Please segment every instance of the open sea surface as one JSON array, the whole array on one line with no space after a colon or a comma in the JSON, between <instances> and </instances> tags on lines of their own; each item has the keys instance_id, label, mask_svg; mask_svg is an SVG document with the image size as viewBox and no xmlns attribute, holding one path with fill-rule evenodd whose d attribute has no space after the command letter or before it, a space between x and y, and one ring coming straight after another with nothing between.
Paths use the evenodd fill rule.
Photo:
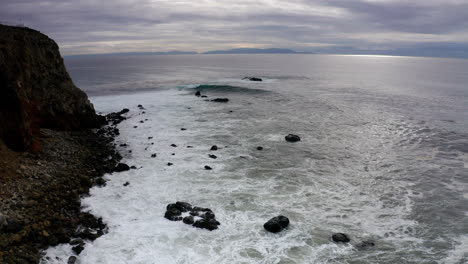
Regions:
<instances>
[{"instance_id":1,"label":"open sea surface","mask_svg":"<svg viewBox=\"0 0 468 264\"><path fill-rule=\"evenodd\" d=\"M106 175L107 186L91 188L91 195L82 199L83 209L103 218L109 228L109 233L88 244L78 258L80 264L230 264L385 263L431 263L468 264L468 60L377 56L287 55L175 55L171 56L122 56L66 58L67 67L76 84L90 95L97 111L104 114L129 108L128 119L117 126L121 130L116 142L127 164L137 166L134 170ZM220 224L219 230L209 231L164 219L166 204L182 201L213 209ZM69 244L47 249L43 264L65 263L73 253ZM292 221L288 228L277 234L268 233L262 227L266 221L281 213ZM348 244L335 244L330 237L335 232L347 233L352 241ZM302 141L288 144L283 137L289 133L298 134ZM373 241L376 246L361 250L356 247L361 241ZM205 101L213 98L229 98L228 104ZM241 80L246 76L261 77L263 82ZM193 96L198 89L209 98ZM212 144L220 148L210 152ZM208 154L215 154L217 159L209 158ZM210 171L204 169L205 164L212 167ZM138 109L140 103L146 110Z\"/></svg>"}]
</instances>

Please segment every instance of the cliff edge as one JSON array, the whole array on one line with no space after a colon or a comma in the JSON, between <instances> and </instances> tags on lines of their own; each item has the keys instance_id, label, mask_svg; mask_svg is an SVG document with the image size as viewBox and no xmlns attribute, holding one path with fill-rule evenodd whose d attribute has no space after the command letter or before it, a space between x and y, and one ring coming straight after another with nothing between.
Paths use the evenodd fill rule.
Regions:
<instances>
[{"instance_id":1,"label":"cliff edge","mask_svg":"<svg viewBox=\"0 0 468 264\"><path fill-rule=\"evenodd\" d=\"M0 25L0 137L9 148L16 151L26 150L36 142L35 137L41 127L56 130L74 130L88 128L97 126L101 120L96 114L92 105L84 92L75 86L66 70L57 43L45 35L32 29Z\"/></svg>"}]
</instances>

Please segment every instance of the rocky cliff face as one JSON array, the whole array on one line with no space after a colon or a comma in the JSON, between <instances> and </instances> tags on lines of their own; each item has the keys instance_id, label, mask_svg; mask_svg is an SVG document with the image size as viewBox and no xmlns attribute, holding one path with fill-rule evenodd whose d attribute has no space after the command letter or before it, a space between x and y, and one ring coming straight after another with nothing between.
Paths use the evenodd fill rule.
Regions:
<instances>
[{"instance_id":1,"label":"rocky cliff face","mask_svg":"<svg viewBox=\"0 0 468 264\"><path fill-rule=\"evenodd\" d=\"M19 151L29 148L35 141L34 139L40 128L48 128L56 130L74 130L93 127L100 123L100 118L95 113L93 106L88 99L85 93L75 86L66 70L57 45L54 41L38 31L26 28L22 28L0 25L0 137L9 148Z\"/></svg>"}]
</instances>

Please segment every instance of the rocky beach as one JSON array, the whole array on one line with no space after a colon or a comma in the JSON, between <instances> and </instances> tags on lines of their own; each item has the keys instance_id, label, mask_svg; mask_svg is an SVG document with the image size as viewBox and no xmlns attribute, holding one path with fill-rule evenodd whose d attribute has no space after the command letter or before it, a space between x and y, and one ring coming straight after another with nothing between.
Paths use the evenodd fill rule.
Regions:
<instances>
[{"instance_id":1,"label":"rocky beach","mask_svg":"<svg viewBox=\"0 0 468 264\"><path fill-rule=\"evenodd\" d=\"M75 252L82 251L83 239L94 240L107 230L103 220L81 211L80 198L86 195L92 186L106 184L101 175L115 171L121 158L112 142L116 132L114 125L124 119L118 112L106 117L97 115L86 95L74 85L65 68L56 43L46 36L37 31L26 28L4 26L0 24L0 222L0 263L38 263L41 257L42 250L60 243L74 243Z\"/></svg>"}]
</instances>

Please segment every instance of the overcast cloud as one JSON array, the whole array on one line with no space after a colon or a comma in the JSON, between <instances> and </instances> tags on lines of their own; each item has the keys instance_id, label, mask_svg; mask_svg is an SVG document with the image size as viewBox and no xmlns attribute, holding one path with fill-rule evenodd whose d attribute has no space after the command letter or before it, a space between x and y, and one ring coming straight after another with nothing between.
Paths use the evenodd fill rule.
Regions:
<instances>
[{"instance_id":1,"label":"overcast cloud","mask_svg":"<svg viewBox=\"0 0 468 264\"><path fill-rule=\"evenodd\" d=\"M42 31L57 41L63 54L109 53L114 52L185 50L202 52L210 50L246 47L266 48L275 47L307 51L325 47L349 47L366 50L378 50L425 47L429 45L448 46L468 46L468 0L291 0L287 1L271 0L136 0L48 0L0 0L0 20L12 23L24 22L27 26Z\"/></svg>"}]
</instances>

